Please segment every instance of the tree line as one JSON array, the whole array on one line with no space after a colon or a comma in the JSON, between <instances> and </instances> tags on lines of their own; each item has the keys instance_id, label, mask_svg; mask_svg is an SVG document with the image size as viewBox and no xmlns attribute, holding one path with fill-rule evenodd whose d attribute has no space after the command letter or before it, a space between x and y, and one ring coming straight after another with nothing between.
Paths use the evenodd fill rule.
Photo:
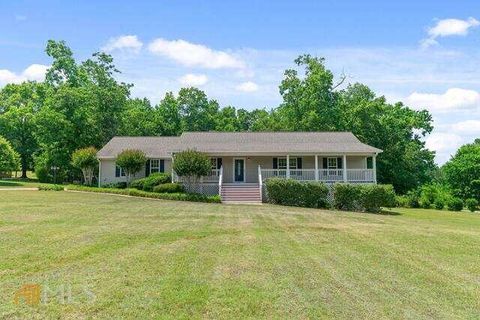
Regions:
<instances>
[{"instance_id":1,"label":"tree line","mask_svg":"<svg viewBox=\"0 0 480 320\"><path fill-rule=\"evenodd\" d=\"M118 72L111 56L102 52L94 53L89 59L79 62L74 59L72 51L65 42L49 40L45 52L53 60L43 82L26 82L19 84L8 84L0 90L0 135L8 140L19 155L23 178L29 169L34 169L38 176L47 179L52 175L51 166L58 167L58 179L73 180L81 174L72 167L71 156L75 150L86 147L100 148L114 136L176 136L185 131L351 131L363 142L385 151L377 159L378 179L381 183L393 184L397 192L403 193L431 181L437 174L438 169L434 162L434 153L425 147L424 137L433 130L432 117L426 110L416 111L400 103L388 103L383 96L378 96L365 85L358 83L341 86L335 82L334 74L326 68L324 59L308 55L302 55L296 59L294 68L286 70L279 86L282 101L280 105L267 108L250 110L221 105L197 88L181 88L178 93L168 92L158 104L154 105L146 98L132 98L130 94L133 85L121 82L116 79Z\"/></svg>"}]
</instances>

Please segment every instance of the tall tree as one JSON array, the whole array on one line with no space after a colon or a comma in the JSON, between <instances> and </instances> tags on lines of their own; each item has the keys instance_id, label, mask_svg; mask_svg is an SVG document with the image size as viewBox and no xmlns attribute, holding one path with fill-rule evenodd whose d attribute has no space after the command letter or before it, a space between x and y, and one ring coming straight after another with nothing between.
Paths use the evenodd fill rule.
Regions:
<instances>
[{"instance_id":1,"label":"tall tree","mask_svg":"<svg viewBox=\"0 0 480 320\"><path fill-rule=\"evenodd\" d=\"M156 109L156 113L158 114L159 126L161 127L161 131L162 135L169 136L176 136L181 134L182 130L182 118L180 114L180 110L179 105L177 100L174 96L172 92L168 92L159 104Z\"/></svg>"},{"instance_id":2,"label":"tall tree","mask_svg":"<svg viewBox=\"0 0 480 320\"><path fill-rule=\"evenodd\" d=\"M183 129L185 131L207 131L214 130L215 128L216 117L219 109L218 103L214 100L209 100L204 92L196 88L190 87L192 88L182 88L179 92L178 99L177 99L181 117L182 115Z\"/></svg>"},{"instance_id":3,"label":"tall tree","mask_svg":"<svg viewBox=\"0 0 480 320\"><path fill-rule=\"evenodd\" d=\"M35 135L35 118L37 113L43 106L48 90L44 84L33 82L25 82L21 84L10 84L5 86L0 92L0 134L7 138L11 143L13 147L20 157L22 174L22 178L27 178L27 170L33 167L33 154L38 151L38 144Z\"/></svg>"},{"instance_id":4,"label":"tall tree","mask_svg":"<svg viewBox=\"0 0 480 320\"><path fill-rule=\"evenodd\" d=\"M469 198L475 198L480 201L480 139L476 139L473 143L465 145L459 148L455 155L441 168L443 172L446 180L456 194L464 199Z\"/></svg>"}]
</instances>

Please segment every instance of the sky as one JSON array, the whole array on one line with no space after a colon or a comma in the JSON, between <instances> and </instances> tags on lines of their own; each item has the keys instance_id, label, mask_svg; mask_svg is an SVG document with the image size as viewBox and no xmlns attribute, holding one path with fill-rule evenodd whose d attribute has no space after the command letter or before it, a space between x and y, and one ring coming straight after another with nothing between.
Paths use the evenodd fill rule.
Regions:
<instances>
[{"instance_id":1,"label":"sky","mask_svg":"<svg viewBox=\"0 0 480 320\"><path fill-rule=\"evenodd\" d=\"M426 139L426 146L437 153L436 162L443 165L460 146L480 137L480 8L478 1L409 1L280 1L172 1L46 1L0 1L0 86L27 80L42 80L51 60L43 51L48 39L65 40L79 60L85 60L94 52L102 50L111 53L120 72L119 80L134 84L131 95L150 98L155 104L169 91L177 92L183 86L197 86L223 106L231 105L248 109L276 107L282 101L278 89L285 69L294 67L293 61L298 55L306 53L326 58L326 65L339 78L344 73L349 83L360 82L367 85L390 102L400 101L413 108L429 110L433 116L435 129Z\"/></svg>"}]
</instances>

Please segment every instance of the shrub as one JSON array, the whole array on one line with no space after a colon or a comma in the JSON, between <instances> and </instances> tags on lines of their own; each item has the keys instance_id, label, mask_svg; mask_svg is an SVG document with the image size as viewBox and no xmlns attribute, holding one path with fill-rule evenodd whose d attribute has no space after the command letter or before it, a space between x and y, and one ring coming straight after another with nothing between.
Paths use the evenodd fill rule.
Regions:
<instances>
[{"instance_id":1,"label":"shrub","mask_svg":"<svg viewBox=\"0 0 480 320\"><path fill-rule=\"evenodd\" d=\"M140 179L133 181L130 185L131 188L135 188L139 190L149 191L153 191L153 187L163 184L172 182L171 181L171 175L167 173L154 173L149 176L145 178Z\"/></svg>"},{"instance_id":2,"label":"shrub","mask_svg":"<svg viewBox=\"0 0 480 320\"><path fill-rule=\"evenodd\" d=\"M348 184L339 183L334 185L334 207L340 210L357 211L361 210L361 201L362 193L360 185Z\"/></svg>"},{"instance_id":3,"label":"shrub","mask_svg":"<svg viewBox=\"0 0 480 320\"><path fill-rule=\"evenodd\" d=\"M412 190L407 193L408 205L411 208L419 208L420 206L420 190L416 189L418 190Z\"/></svg>"},{"instance_id":4,"label":"shrub","mask_svg":"<svg viewBox=\"0 0 480 320\"><path fill-rule=\"evenodd\" d=\"M463 202L460 198L452 197L449 201L447 205L448 206L448 210L453 211L461 211L463 208Z\"/></svg>"},{"instance_id":5,"label":"shrub","mask_svg":"<svg viewBox=\"0 0 480 320\"><path fill-rule=\"evenodd\" d=\"M430 200L426 199L423 199L420 204L422 208L426 209L430 209L431 208L431 204Z\"/></svg>"},{"instance_id":6,"label":"shrub","mask_svg":"<svg viewBox=\"0 0 480 320\"><path fill-rule=\"evenodd\" d=\"M85 191L89 192L104 193L112 194L125 195L148 198L169 200L184 201L202 202L209 203L220 203L221 199L219 195L210 196L206 196L201 194L189 193L159 193L147 192L142 190L132 189L119 189L101 188L82 186L74 185L70 185L66 188L69 190Z\"/></svg>"},{"instance_id":7,"label":"shrub","mask_svg":"<svg viewBox=\"0 0 480 320\"><path fill-rule=\"evenodd\" d=\"M127 180L127 185L129 185L132 176L139 171L140 171L144 164L146 163L147 159L144 152L140 150L128 149L123 151L117 156L116 165L117 165L124 170Z\"/></svg>"},{"instance_id":8,"label":"shrub","mask_svg":"<svg viewBox=\"0 0 480 320\"><path fill-rule=\"evenodd\" d=\"M208 175L211 171L211 161L207 154L193 150L187 150L175 154L173 162L173 168L175 172L178 176L183 178L187 186L188 190L191 190L192 185L202 176Z\"/></svg>"},{"instance_id":9,"label":"shrub","mask_svg":"<svg viewBox=\"0 0 480 320\"><path fill-rule=\"evenodd\" d=\"M18 170L20 166L19 163L19 157L18 153L14 150L9 141L4 138L0 135L0 172L7 172L14 171Z\"/></svg>"},{"instance_id":10,"label":"shrub","mask_svg":"<svg viewBox=\"0 0 480 320\"><path fill-rule=\"evenodd\" d=\"M125 182L117 182L113 183L110 183L102 185L103 188L110 188L119 189L123 189L127 188L127 183Z\"/></svg>"},{"instance_id":11,"label":"shrub","mask_svg":"<svg viewBox=\"0 0 480 320\"><path fill-rule=\"evenodd\" d=\"M342 210L375 212L380 212L381 207L394 207L396 203L396 198L392 185L377 185L373 184L369 185L355 184L336 184L334 187L334 204L335 208Z\"/></svg>"},{"instance_id":12,"label":"shrub","mask_svg":"<svg viewBox=\"0 0 480 320\"><path fill-rule=\"evenodd\" d=\"M381 211L381 207L386 207L391 208L395 206L395 193L392 185L380 185L373 184L369 185L359 185L361 192L361 202L363 209L368 212L372 212L376 213Z\"/></svg>"},{"instance_id":13,"label":"shrub","mask_svg":"<svg viewBox=\"0 0 480 320\"><path fill-rule=\"evenodd\" d=\"M465 201L465 204L469 211L474 212L475 212L479 204L477 200L473 198L470 198Z\"/></svg>"},{"instance_id":14,"label":"shrub","mask_svg":"<svg viewBox=\"0 0 480 320\"><path fill-rule=\"evenodd\" d=\"M327 195L329 191L327 186L320 182L300 182L292 179L272 178L266 181L266 186L269 202L282 205L318 208L324 208L328 207Z\"/></svg>"},{"instance_id":15,"label":"shrub","mask_svg":"<svg viewBox=\"0 0 480 320\"><path fill-rule=\"evenodd\" d=\"M72 165L77 168L81 170L83 174L85 185L92 185L92 179L93 181L95 171L98 165L98 162L96 156L97 150L93 147L86 148L78 149L72 153Z\"/></svg>"},{"instance_id":16,"label":"shrub","mask_svg":"<svg viewBox=\"0 0 480 320\"><path fill-rule=\"evenodd\" d=\"M41 185L37 188L41 191L64 191L64 187L61 185Z\"/></svg>"},{"instance_id":17,"label":"shrub","mask_svg":"<svg viewBox=\"0 0 480 320\"><path fill-rule=\"evenodd\" d=\"M160 193L181 193L185 192L184 186L178 183L164 183L166 184L161 184L156 186L153 188L153 192Z\"/></svg>"},{"instance_id":18,"label":"shrub","mask_svg":"<svg viewBox=\"0 0 480 320\"><path fill-rule=\"evenodd\" d=\"M435 209L439 210L443 210L445 205L445 203L443 199L437 199L436 201L435 199L434 205Z\"/></svg>"},{"instance_id":19,"label":"shrub","mask_svg":"<svg viewBox=\"0 0 480 320\"><path fill-rule=\"evenodd\" d=\"M409 200L407 196L403 195L401 196L397 196L395 197L396 207L400 207L405 208L409 207Z\"/></svg>"}]
</instances>

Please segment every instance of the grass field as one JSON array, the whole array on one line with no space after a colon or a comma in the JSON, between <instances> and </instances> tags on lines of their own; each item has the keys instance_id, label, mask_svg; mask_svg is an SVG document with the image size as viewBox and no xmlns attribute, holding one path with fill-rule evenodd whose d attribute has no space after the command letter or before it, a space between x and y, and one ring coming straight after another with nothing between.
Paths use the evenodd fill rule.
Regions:
<instances>
[{"instance_id":1,"label":"grass field","mask_svg":"<svg viewBox=\"0 0 480 320\"><path fill-rule=\"evenodd\" d=\"M350 319L403 318L478 318L480 314L480 215L429 210L400 209L390 215L380 215L337 212L266 205L256 206L205 204L130 198L110 195L64 192L0 191L0 315L4 318L99 318L104 319L189 318L346 318ZM45 299L33 306L13 303L14 293L25 284L38 284Z\"/></svg>"}]
</instances>

